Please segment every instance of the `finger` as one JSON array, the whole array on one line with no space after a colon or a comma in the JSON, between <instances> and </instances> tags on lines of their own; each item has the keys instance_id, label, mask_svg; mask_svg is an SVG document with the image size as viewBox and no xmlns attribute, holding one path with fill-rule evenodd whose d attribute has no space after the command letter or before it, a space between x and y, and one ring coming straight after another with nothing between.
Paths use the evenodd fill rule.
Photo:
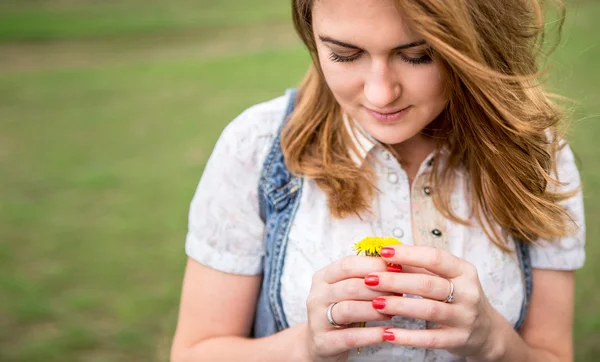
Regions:
<instances>
[{"instance_id":1,"label":"finger","mask_svg":"<svg viewBox=\"0 0 600 362\"><path fill-rule=\"evenodd\" d=\"M327 283L332 284L348 278L361 278L372 272L379 271L386 271L386 263L381 258L375 257L353 256L347 256L329 265L321 271L323 279Z\"/></svg>"},{"instance_id":2,"label":"finger","mask_svg":"<svg viewBox=\"0 0 600 362\"><path fill-rule=\"evenodd\" d=\"M380 249L382 257L386 262L403 265L403 267L407 266L411 266L423 268L435 274L448 278L454 278L461 275L466 262L448 252L438 249L432 247L418 246L395 245Z\"/></svg>"},{"instance_id":3,"label":"finger","mask_svg":"<svg viewBox=\"0 0 600 362\"><path fill-rule=\"evenodd\" d=\"M457 319L455 307L446 303L425 299L421 299L392 296L380 297L373 300L372 304L373 308L385 315L395 315L434 322L437 324L454 325Z\"/></svg>"},{"instance_id":4,"label":"finger","mask_svg":"<svg viewBox=\"0 0 600 362\"><path fill-rule=\"evenodd\" d=\"M390 315L385 315L384 312L379 312L374 309L371 301L364 301L360 302L356 301L342 301L342 302L335 304L331 311L333 320L340 325L345 325L353 323L376 321L384 321L389 320L393 317Z\"/></svg>"},{"instance_id":5,"label":"finger","mask_svg":"<svg viewBox=\"0 0 600 362\"><path fill-rule=\"evenodd\" d=\"M332 356L340 354L355 348L378 344L384 342L383 337L384 327L357 327L355 328L350 328L334 330L321 334L315 335L313 342L316 348L324 354Z\"/></svg>"},{"instance_id":6,"label":"finger","mask_svg":"<svg viewBox=\"0 0 600 362\"><path fill-rule=\"evenodd\" d=\"M328 293L324 304L328 305L334 302L339 302L348 300L361 301L369 301L380 296L388 295L389 293L373 290L366 286L363 279L354 278L350 279L346 279L329 286L329 293Z\"/></svg>"},{"instance_id":7,"label":"finger","mask_svg":"<svg viewBox=\"0 0 600 362\"><path fill-rule=\"evenodd\" d=\"M397 345L408 346L412 346L417 348L434 349L453 349L458 347L465 343L465 336L461 333L457 333L455 329L439 329L417 330L410 330L393 328L389 328L384 331L384 339L389 342Z\"/></svg>"},{"instance_id":8,"label":"finger","mask_svg":"<svg viewBox=\"0 0 600 362\"><path fill-rule=\"evenodd\" d=\"M442 301L446 299L450 292L450 282L446 279L438 276L426 274L396 273L382 272L384 273L372 273L365 277L365 284L371 289L381 292L409 294L422 296L422 297L438 301Z\"/></svg>"},{"instance_id":9,"label":"finger","mask_svg":"<svg viewBox=\"0 0 600 362\"><path fill-rule=\"evenodd\" d=\"M407 273L420 274L437 275L423 268L405 265L401 268L403 268L402 272Z\"/></svg>"}]
</instances>

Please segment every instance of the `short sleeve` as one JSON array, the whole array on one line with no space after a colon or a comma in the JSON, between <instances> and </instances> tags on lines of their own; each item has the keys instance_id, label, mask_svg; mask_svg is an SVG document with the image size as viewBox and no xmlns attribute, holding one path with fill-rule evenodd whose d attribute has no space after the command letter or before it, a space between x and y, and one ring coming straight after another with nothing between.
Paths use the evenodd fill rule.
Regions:
<instances>
[{"instance_id":1,"label":"short sleeve","mask_svg":"<svg viewBox=\"0 0 600 362\"><path fill-rule=\"evenodd\" d=\"M258 184L263 162L276 130L276 120L280 114L278 103L274 100L253 107L245 111L227 126L218 140L208 161L190 206L188 230L185 249L188 256L200 263L214 269L228 273L244 275L259 275L262 271L262 259L265 252L263 238L264 224L259 215L258 204Z\"/></svg>"},{"instance_id":2,"label":"short sleeve","mask_svg":"<svg viewBox=\"0 0 600 362\"><path fill-rule=\"evenodd\" d=\"M561 204L566 210L574 222L574 229L571 235L562 238L554 242L542 241L537 242L531 248L532 267L540 269L567 270L574 270L583 267L585 260L585 224L583 196L581 190L580 176L575 161L573 153L569 146L565 144L558 153L557 158L557 169L558 179L561 184L558 188L559 191L566 191L579 190L579 192L570 198L561 202Z\"/></svg>"}]
</instances>

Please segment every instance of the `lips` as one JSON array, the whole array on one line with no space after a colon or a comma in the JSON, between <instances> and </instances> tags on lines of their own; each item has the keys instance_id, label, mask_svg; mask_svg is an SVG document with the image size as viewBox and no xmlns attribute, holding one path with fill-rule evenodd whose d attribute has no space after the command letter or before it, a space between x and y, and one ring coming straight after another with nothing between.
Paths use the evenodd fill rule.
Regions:
<instances>
[{"instance_id":1,"label":"lips","mask_svg":"<svg viewBox=\"0 0 600 362\"><path fill-rule=\"evenodd\" d=\"M380 111L376 111L372 109L368 108L366 109L369 110L371 112L379 114L383 116L389 116L403 111L409 108L410 106L408 107L393 111L384 111L386 112Z\"/></svg>"},{"instance_id":2,"label":"lips","mask_svg":"<svg viewBox=\"0 0 600 362\"><path fill-rule=\"evenodd\" d=\"M406 113L410 110L411 106L398 110L382 112L373 110L369 108L365 107L366 110L377 120L384 123L390 123L399 121Z\"/></svg>"}]
</instances>

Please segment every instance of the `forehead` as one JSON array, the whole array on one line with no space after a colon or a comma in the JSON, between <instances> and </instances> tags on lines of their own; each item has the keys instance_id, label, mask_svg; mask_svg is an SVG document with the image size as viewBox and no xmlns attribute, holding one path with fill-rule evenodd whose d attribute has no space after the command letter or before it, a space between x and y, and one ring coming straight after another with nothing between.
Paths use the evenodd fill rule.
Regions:
<instances>
[{"instance_id":1,"label":"forehead","mask_svg":"<svg viewBox=\"0 0 600 362\"><path fill-rule=\"evenodd\" d=\"M418 35L411 30L395 0L315 0L312 11L313 27L316 36L325 35L364 47L372 46L377 47L394 47L399 44L413 41L419 39Z\"/></svg>"}]
</instances>

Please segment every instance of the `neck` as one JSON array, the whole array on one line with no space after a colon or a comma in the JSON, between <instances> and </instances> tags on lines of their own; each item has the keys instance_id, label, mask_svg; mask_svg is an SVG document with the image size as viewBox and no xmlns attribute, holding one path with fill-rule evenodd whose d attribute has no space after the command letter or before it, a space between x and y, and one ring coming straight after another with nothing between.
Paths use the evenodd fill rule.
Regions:
<instances>
[{"instance_id":1,"label":"neck","mask_svg":"<svg viewBox=\"0 0 600 362\"><path fill-rule=\"evenodd\" d=\"M398 160L407 173L411 184L418 171L420 166L427 156L437 148L440 137L439 133L445 118L445 112L442 112L426 127L420 132L411 138L399 144L392 145L392 148L395 153Z\"/></svg>"},{"instance_id":2,"label":"neck","mask_svg":"<svg viewBox=\"0 0 600 362\"><path fill-rule=\"evenodd\" d=\"M422 134L418 134L413 137L399 144L393 145L391 146L398 160L406 172L410 180L414 179L422 162L426 159L428 155L436 149L437 145L437 141L432 137Z\"/></svg>"}]
</instances>

